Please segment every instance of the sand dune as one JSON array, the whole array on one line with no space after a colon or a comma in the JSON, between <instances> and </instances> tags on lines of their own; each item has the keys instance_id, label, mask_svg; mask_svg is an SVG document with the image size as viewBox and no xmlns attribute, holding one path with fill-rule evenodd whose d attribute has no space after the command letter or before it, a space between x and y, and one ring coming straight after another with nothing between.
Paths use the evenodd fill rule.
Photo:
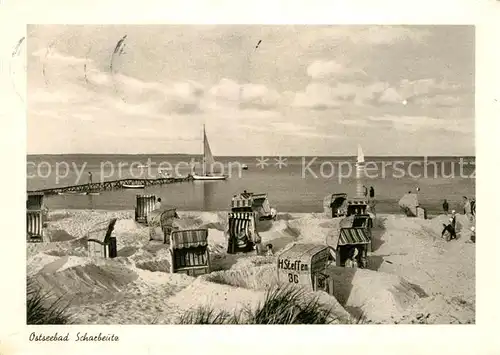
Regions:
<instances>
[{"instance_id":1,"label":"sand dune","mask_svg":"<svg viewBox=\"0 0 500 355\"><path fill-rule=\"evenodd\" d=\"M220 310L233 311L243 305L253 306L261 300L266 290L276 282L276 257L226 254L227 240L224 231L227 227L227 212L179 212L181 219L175 222L182 228L209 228L209 243L213 273L196 278L169 273L170 263L167 247L160 238L150 242L148 228L136 223L130 211L109 212L99 211L54 211L53 215L65 217L49 221L49 230L64 231L74 239L27 245L27 274L54 294L70 300L76 323L87 324L134 324L173 323L185 310L207 303ZM379 215L375 221L373 253L369 257L369 270L347 269L332 266L326 271L334 280L334 297L321 293L321 300L333 308L342 323L363 315L366 322L385 323L419 323L474 322L475 279L474 275L475 245L467 243L469 222L464 216L457 217L461 228L458 241L446 242L440 238L442 224L446 216L425 220L394 215ZM277 253L296 242L326 244L329 235L337 231L340 219L332 219L322 214L286 214L279 215L277 221L264 223L259 226L263 244L272 243ZM104 236L106 223L111 218L118 218L113 234L117 237L118 257L111 260L96 260L88 258L85 248L87 234L97 226L103 230L94 233Z\"/></svg>"}]
</instances>

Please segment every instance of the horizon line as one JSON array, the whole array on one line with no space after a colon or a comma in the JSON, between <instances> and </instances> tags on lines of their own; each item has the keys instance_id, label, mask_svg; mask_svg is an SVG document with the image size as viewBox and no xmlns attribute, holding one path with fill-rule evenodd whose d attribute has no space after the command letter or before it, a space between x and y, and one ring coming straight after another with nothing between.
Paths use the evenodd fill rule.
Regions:
<instances>
[{"instance_id":1,"label":"horizon line","mask_svg":"<svg viewBox=\"0 0 500 355\"><path fill-rule=\"evenodd\" d=\"M201 156L204 154L182 153L30 153L25 156L60 156L64 155L69 156L96 156L100 155L121 156ZM289 157L293 158L297 157L355 157L358 155L305 155L307 154L299 155L279 155L274 154L260 155L218 155L213 157L270 157L274 156ZM425 157L425 156L432 157L477 157L474 153L473 155L365 155L365 159L367 157Z\"/></svg>"}]
</instances>

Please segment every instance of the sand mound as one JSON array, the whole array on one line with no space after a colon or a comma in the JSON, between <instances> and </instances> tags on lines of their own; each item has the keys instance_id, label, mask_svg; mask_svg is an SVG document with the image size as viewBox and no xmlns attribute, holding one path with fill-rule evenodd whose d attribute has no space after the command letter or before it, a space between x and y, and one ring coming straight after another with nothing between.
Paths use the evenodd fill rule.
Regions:
<instances>
[{"instance_id":1,"label":"sand mound","mask_svg":"<svg viewBox=\"0 0 500 355\"><path fill-rule=\"evenodd\" d=\"M419 287L411 284L407 281L398 276L389 274L360 269L341 268L332 266L327 269L326 274L333 278L334 282L334 294L336 298L352 315L357 316L363 315L366 320L373 322L387 323L400 318L405 310L426 295Z\"/></svg>"},{"instance_id":2,"label":"sand mound","mask_svg":"<svg viewBox=\"0 0 500 355\"><path fill-rule=\"evenodd\" d=\"M426 220L423 224L424 228L427 228L431 233L440 237L443 229L443 224L448 224L451 215L445 215L441 214L429 220ZM465 215L456 214L456 227L457 235L459 239L469 239L471 234L470 229L472 225L471 223Z\"/></svg>"},{"instance_id":3,"label":"sand mound","mask_svg":"<svg viewBox=\"0 0 500 355\"><path fill-rule=\"evenodd\" d=\"M226 285L214 283L198 278L190 285L169 299L166 306L174 311L172 313L168 319L159 319L160 323L176 321L181 316L190 310L196 309L200 306L209 306L217 312L221 311L225 311L231 314L242 310L246 307L255 307L259 301L265 300L265 292L243 288L238 288Z\"/></svg>"},{"instance_id":4,"label":"sand mound","mask_svg":"<svg viewBox=\"0 0 500 355\"><path fill-rule=\"evenodd\" d=\"M160 323L160 319L165 323L172 323L177 317L172 315L176 310L167 304L167 300L173 295L180 291L192 283L194 279L186 275L180 274L170 274L159 272L151 272L146 270L136 269L133 270L140 277L132 283L129 283L124 291L118 294L112 299L103 299L102 302L94 304L87 304L73 308L75 315L75 322L81 324L153 324Z\"/></svg>"},{"instance_id":5,"label":"sand mound","mask_svg":"<svg viewBox=\"0 0 500 355\"><path fill-rule=\"evenodd\" d=\"M59 229L55 229L57 230L47 230L48 238L51 242L58 242L74 240L76 238L64 230L60 229Z\"/></svg>"},{"instance_id":6,"label":"sand mound","mask_svg":"<svg viewBox=\"0 0 500 355\"><path fill-rule=\"evenodd\" d=\"M297 231L299 242L310 243L308 242L324 244L325 243L327 234L329 229L335 228L337 222L336 219L320 218L313 216L309 215L288 222L289 227L296 231Z\"/></svg>"},{"instance_id":7,"label":"sand mound","mask_svg":"<svg viewBox=\"0 0 500 355\"><path fill-rule=\"evenodd\" d=\"M162 272L169 273L170 271L170 266L171 264L169 259L155 259L157 260L144 261L140 262L136 262L136 267L141 269L146 270L153 272Z\"/></svg>"},{"instance_id":8,"label":"sand mound","mask_svg":"<svg viewBox=\"0 0 500 355\"><path fill-rule=\"evenodd\" d=\"M474 305L460 298L456 297L449 298L442 295L434 295L418 301L404 313L404 315L398 323L411 324L475 324L475 309Z\"/></svg>"},{"instance_id":9,"label":"sand mound","mask_svg":"<svg viewBox=\"0 0 500 355\"><path fill-rule=\"evenodd\" d=\"M34 278L36 282L56 296L63 296L79 304L88 302L97 301L102 302L104 298L111 298L116 293L121 291L123 287L137 279L138 275L130 269L120 265L100 265L89 264L85 265L80 265L68 268L62 268L62 271L38 273Z\"/></svg>"},{"instance_id":10,"label":"sand mound","mask_svg":"<svg viewBox=\"0 0 500 355\"><path fill-rule=\"evenodd\" d=\"M62 218L49 221L49 230L65 231L79 239L45 243L28 243L27 248L27 274L57 295L65 295L73 301L73 310L81 323L109 324L144 324L173 322L182 311L212 301L219 307L232 312L241 299L255 305L276 279L276 258L248 254L226 255L227 236L224 232L227 225L227 212L180 212L179 224L187 229L198 228L209 228L208 240L213 272L196 279L180 274L170 274L169 246L161 241L149 242L149 228L136 223L131 212L70 211ZM354 316L364 315L368 322L387 323L465 323L474 321L475 273L474 265L475 246L464 242L469 238L468 221L464 215L456 215L459 226L459 239L448 243L440 239L444 215L428 220L392 215L378 215L377 246L369 257L369 266L382 272L336 268L328 271L333 276L335 297ZM276 255L296 242L309 242L324 244L330 234L337 231L340 219L327 218L321 214L282 214L278 220L269 222L261 235L263 244L272 243ZM112 260L90 259L87 255L86 232L100 222L102 238L110 218L118 218L113 235L117 237L118 257ZM336 310L337 301L324 293L320 293L326 304L332 304ZM425 294L419 286L431 297L422 298Z\"/></svg>"},{"instance_id":11,"label":"sand mound","mask_svg":"<svg viewBox=\"0 0 500 355\"><path fill-rule=\"evenodd\" d=\"M265 265L243 268L243 264L238 268L225 271L215 272L200 278L214 283L242 288L262 291L266 291L279 285L277 276L275 263ZM309 296L318 296L320 303L331 308L337 320L347 324L351 317L335 298L323 292L309 292ZM263 262L272 262L275 260L265 259L260 259ZM259 259L253 259L254 262Z\"/></svg>"},{"instance_id":12,"label":"sand mound","mask_svg":"<svg viewBox=\"0 0 500 355\"><path fill-rule=\"evenodd\" d=\"M117 219L113 232L113 234L132 233L136 232L139 230L144 228L133 219L119 219L118 221Z\"/></svg>"},{"instance_id":13,"label":"sand mound","mask_svg":"<svg viewBox=\"0 0 500 355\"><path fill-rule=\"evenodd\" d=\"M47 253L39 253L28 259L27 264L27 276L31 276L39 272L46 265L50 264L55 261L59 259L59 257L46 254Z\"/></svg>"},{"instance_id":14,"label":"sand mound","mask_svg":"<svg viewBox=\"0 0 500 355\"><path fill-rule=\"evenodd\" d=\"M207 275L203 275L201 278L214 283L228 285L236 287L240 287L248 289L263 290L269 289L273 285L277 284L276 267L273 263L268 265L266 265L255 267L248 267L244 268L240 266L241 268L215 272Z\"/></svg>"}]
</instances>

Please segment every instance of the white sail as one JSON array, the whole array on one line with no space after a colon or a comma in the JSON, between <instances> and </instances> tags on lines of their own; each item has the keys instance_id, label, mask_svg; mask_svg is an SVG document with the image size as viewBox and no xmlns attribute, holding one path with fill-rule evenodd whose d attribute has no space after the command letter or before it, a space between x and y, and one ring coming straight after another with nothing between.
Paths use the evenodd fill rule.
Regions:
<instances>
[{"instance_id":1,"label":"white sail","mask_svg":"<svg viewBox=\"0 0 500 355\"><path fill-rule=\"evenodd\" d=\"M363 152L361 147L358 143L358 149L357 162L360 163L364 163L365 161Z\"/></svg>"},{"instance_id":2,"label":"white sail","mask_svg":"<svg viewBox=\"0 0 500 355\"><path fill-rule=\"evenodd\" d=\"M219 174L214 174L213 165L214 167L215 160L212 154L205 130L205 126L203 126L203 155L202 170L203 170L201 175L196 174L193 170L192 174L193 180L226 180L226 176Z\"/></svg>"},{"instance_id":3,"label":"white sail","mask_svg":"<svg viewBox=\"0 0 500 355\"><path fill-rule=\"evenodd\" d=\"M205 125L203 128L203 137L204 141L203 154L203 175L212 174L213 172L213 165L215 162L214 158L212 154L211 150L205 130Z\"/></svg>"}]
</instances>

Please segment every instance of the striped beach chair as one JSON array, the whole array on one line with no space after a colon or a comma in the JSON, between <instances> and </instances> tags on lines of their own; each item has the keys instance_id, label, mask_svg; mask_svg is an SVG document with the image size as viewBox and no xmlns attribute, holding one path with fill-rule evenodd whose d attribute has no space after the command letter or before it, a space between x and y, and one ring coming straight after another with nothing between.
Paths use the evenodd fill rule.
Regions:
<instances>
[{"instance_id":1,"label":"striped beach chair","mask_svg":"<svg viewBox=\"0 0 500 355\"><path fill-rule=\"evenodd\" d=\"M170 243L169 250L171 258L170 269L171 273L184 273L192 276L196 276L209 273L210 271L210 259L208 247L208 229L193 229L191 230L181 230L172 232L170 236Z\"/></svg>"},{"instance_id":2,"label":"striped beach chair","mask_svg":"<svg viewBox=\"0 0 500 355\"><path fill-rule=\"evenodd\" d=\"M354 246L359 250L358 259L362 265L364 268L366 265L366 261L368 246L371 242L371 239L367 232L365 228L341 228L339 232L337 244L335 249L336 251L336 262L337 266L344 266L349 252Z\"/></svg>"},{"instance_id":3,"label":"striped beach chair","mask_svg":"<svg viewBox=\"0 0 500 355\"><path fill-rule=\"evenodd\" d=\"M27 195L26 204L26 210L27 236L27 240L31 242L42 242L44 238L44 234L45 222L47 221L48 211L44 203L44 193L31 193Z\"/></svg>"},{"instance_id":4,"label":"striped beach chair","mask_svg":"<svg viewBox=\"0 0 500 355\"><path fill-rule=\"evenodd\" d=\"M44 219L43 212L40 208L39 210L27 210L26 216L27 228L27 241L32 242L43 242L44 236Z\"/></svg>"},{"instance_id":5,"label":"striped beach chair","mask_svg":"<svg viewBox=\"0 0 500 355\"><path fill-rule=\"evenodd\" d=\"M256 244L260 242L260 237L259 237L255 227L255 213L251 212L230 212L228 216L228 253L233 254L241 252L247 253L253 251Z\"/></svg>"},{"instance_id":6,"label":"striped beach chair","mask_svg":"<svg viewBox=\"0 0 500 355\"><path fill-rule=\"evenodd\" d=\"M154 208L157 197L154 195L149 194L147 195L138 194L136 195L135 218L136 222L147 224L147 218L150 212L154 210Z\"/></svg>"},{"instance_id":7,"label":"striped beach chair","mask_svg":"<svg viewBox=\"0 0 500 355\"><path fill-rule=\"evenodd\" d=\"M89 255L89 257L96 258L113 258L117 257L117 244L116 237L111 236L118 218L112 218L109 222L99 223L93 230L89 231L87 235L91 236L96 233L96 238L87 238L87 244ZM104 229L102 226L106 223ZM106 230L105 234L102 233Z\"/></svg>"}]
</instances>

